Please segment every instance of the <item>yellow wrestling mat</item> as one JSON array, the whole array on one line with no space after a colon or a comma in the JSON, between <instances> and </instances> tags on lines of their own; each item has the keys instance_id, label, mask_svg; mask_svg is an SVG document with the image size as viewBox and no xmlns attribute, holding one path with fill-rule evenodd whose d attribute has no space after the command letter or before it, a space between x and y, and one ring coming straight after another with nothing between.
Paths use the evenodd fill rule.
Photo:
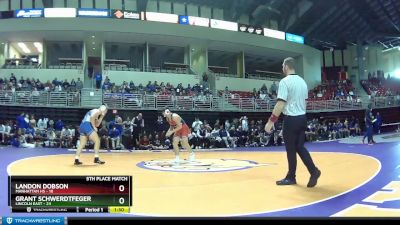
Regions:
<instances>
[{"instance_id":1,"label":"yellow wrestling mat","mask_svg":"<svg viewBox=\"0 0 400 225\"><path fill-rule=\"evenodd\" d=\"M194 163L183 163L178 166L172 165L169 160L173 158L173 153L169 152L156 153L146 152L144 153L116 153L102 154L100 158L106 161L106 165L93 165L93 154L83 154L81 159L84 164L80 166L73 166L74 155L55 155L35 157L19 160L9 165L8 169L9 175L133 175L133 205L130 212L136 215L161 216L224 216L245 215L283 210L308 205L335 197L359 186L371 179L380 169L379 161L369 156L347 153L312 153L313 160L323 173L315 189L306 187L310 175L302 162L298 158L297 185L285 186L276 186L275 181L285 177L287 170L286 152L198 152ZM187 156L187 153L182 153L182 158Z\"/></svg>"}]
</instances>

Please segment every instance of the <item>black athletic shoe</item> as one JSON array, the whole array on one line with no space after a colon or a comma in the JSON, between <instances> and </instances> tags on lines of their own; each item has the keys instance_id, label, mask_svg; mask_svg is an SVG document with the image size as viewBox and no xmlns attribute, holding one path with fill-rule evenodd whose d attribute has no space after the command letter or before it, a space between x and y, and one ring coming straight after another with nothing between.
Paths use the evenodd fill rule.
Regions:
<instances>
[{"instance_id":1,"label":"black athletic shoe","mask_svg":"<svg viewBox=\"0 0 400 225\"><path fill-rule=\"evenodd\" d=\"M318 178L320 177L321 173L321 171L317 168L316 167L316 171L311 175L308 183L307 186L308 187L310 188L316 186Z\"/></svg>"},{"instance_id":2,"label":"black athletic shoe","mask_svg":"<svg viewBox=\"0 0 400 225\"><path fill-rule=\"evenodd\" d=\"M285 178L284 179L277 181L276 180L276 185L293 185L297 184L295 179L291 179Z\"/></svg>"},{"instance_id":3,"label":"black athletic shoe","mask_svg":"<svg viewBox=\"0 0 400 225\"><path fill-rule=\"evenodd\" d=\"M79 159L75 159L74 165L82 165L82 162L79 161Z\"/></svg>"},{"instance_id":4,"label":"black athletic shoe","mask_svg":"<svg viewBox=\"0 0 400 225\"><path fill-rule=\"evenodd\" d=\"M105 162L100 160L99 158L95 158L94 161L94 163L101 164L105 164Z\"/></svg>"}]
</instances>

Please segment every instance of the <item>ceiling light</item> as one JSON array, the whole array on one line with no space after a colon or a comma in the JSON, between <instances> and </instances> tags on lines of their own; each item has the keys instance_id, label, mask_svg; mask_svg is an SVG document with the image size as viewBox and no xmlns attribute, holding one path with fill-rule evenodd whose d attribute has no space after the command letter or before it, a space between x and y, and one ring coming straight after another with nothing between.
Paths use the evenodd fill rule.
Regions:
<instances>
[{"instance_id":1,"label":"ceiling light","mask_svg":"<svg viewBox=\"0 0 400 225\"><path fill-rule=\"evenodd\" d=\"M95 50L95 48L92 49Z\"/></svg>"},{"instance_id":2,"label":"ceiling light","mask_svg":"<svg viewBox=\"0 0 400 225\"><path fill-rule=\"evenodd\" d=\"M43 48L42 43L38 42L34 42L34 45L40 54L41 53L43 52Z\"/></svg>"},{"instance_id":3,"label":"ceiling light","mask_svg":"<svg viewBox=\"0 0 400 225\"><path fill-rule=\"evenodd\" d=\"M26 44L21 42L19 42L18 45L20 48L27 48Z\"/></svg>"},{"instance_id":4,"label":"ceiling light","mask_svg":"<svg viewBox=\"0 0 400 225\"><path fill-rule=\"evenodd\" d=\"M23 52L27 54L31 53L31 51L27 48L22 48Z\"/></svg>"},{"instance_id":5,"label":"ceiling light","mask_svg":"<svg viewBox=\"0 0 400 225\"><path fill-rule=\"evenodd\" d=\"M93 38L95 38L94 34L92 37Z\"/></svg>"},{"instance_id":6,"label":"ceiling light","mask_svg":"<svg viewBox=\"0 0 400 225\"><path fill-rule=\"evenodd\" d=\"M22 50L23 52L27 54L31 53L31 52L27 47L25 43L21 42L19 42L18 45Z\"/></svg>"},{"instance_id":7,"label":"ceiling light","mask_svg":"<svg viewBox=\"0 0 400 225\"><path fill-rule=\"evenodd\" d=\"M42 48L42 44L39 42L34 42L34 46L37 48Z\"/></svg>"},{"instance_id":8,"label":"ceiling light","mask_svg":"<svg viewBox=\"0 0 400 225\"><path fill-rule=\"evenodd\" d=\"M394 71L394 75L396 79L397 78L400 79L400 69L398 69Z\"/></svg>"},{"instance_id":9,"label":"ceiling light","mask_svg":"<svg viewBox=\"0 0 400 225\"><path fill-rule=\"evenodd\" d=\"M92 42L93 46L95 43L96 42Z\"/></svg>"},{"instance_id":10,"label":"ceiling light","mask_svg":"<svg viewBox=\"0 0 400 225\"><path fill-rule=\"evenodd\" d=\"M399 49L396 47L393 47L389 48L382 50L382 53L387 52L392 50Z\"/></svg>"}]
</instances>

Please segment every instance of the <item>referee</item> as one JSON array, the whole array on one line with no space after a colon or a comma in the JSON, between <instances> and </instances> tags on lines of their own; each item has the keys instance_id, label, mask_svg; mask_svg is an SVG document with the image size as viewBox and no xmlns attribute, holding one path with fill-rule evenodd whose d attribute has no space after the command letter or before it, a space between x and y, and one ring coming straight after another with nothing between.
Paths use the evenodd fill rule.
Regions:
<instances>
[{"instance_id":1,"label":"referee","mask_svg":"<svg viewBox=\"0 0 400 225\"><path fill-rule=\"evenodd\" d=\"M290 57L285 59L282 65L282 69L285 76L279 83L277 102L271 115L265 127L266 133L271 133L275 122L277 121L282 111L284 113L283 126L283 137L285 144L287 155L289 170L285 178L276 182L277 185L292 185L296 184L296 176L297 158L296 154L297 152L311 175L307 187L316 187L317 181L321 174L321 171L315 166L308 150L304 147L305 137L305 133L307 125L306 110L306 100L308 97L308 92L307 85L303 79L295 73L295 62L293 58Z\"/></svg>"},{"instance_id":2,"label":"referee","mask_svg":"<svg viewBox=\"0 0 400 225\"><path fill-rule=\"evenodd\" d=\"M372 111L372 105L373 104L369 103L367 108L365 112L365 120L366 132L363 138L363 143L365 142L365 138L368 137L368 145L372 145L376 142L373 139L373 126L376 121L373 116Z\"/></svg>"}]
</instances>

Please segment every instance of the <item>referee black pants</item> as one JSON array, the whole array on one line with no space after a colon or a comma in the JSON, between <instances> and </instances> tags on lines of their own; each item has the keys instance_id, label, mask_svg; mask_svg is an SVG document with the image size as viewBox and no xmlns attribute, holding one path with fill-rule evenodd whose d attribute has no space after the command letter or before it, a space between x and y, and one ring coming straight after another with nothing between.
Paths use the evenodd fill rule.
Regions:
<instances>
[{"instance_id":1,"label":"referee black pants","mask_svg":"<svg viewBox=\"0 0 400 225\"><path fill-rule=\"evenodd\" d=\"M305 133L307 125L307 120L306 115L302 115L298 116L285 116L283 123L283 137L285 144L287 154L288 166L289 170L286 179L296 179L297 157L296 153L298 154L310 173L311 175L316 171L316 167L308 151L304 146L305 138Z\"/></svg>"}]
</instances>

